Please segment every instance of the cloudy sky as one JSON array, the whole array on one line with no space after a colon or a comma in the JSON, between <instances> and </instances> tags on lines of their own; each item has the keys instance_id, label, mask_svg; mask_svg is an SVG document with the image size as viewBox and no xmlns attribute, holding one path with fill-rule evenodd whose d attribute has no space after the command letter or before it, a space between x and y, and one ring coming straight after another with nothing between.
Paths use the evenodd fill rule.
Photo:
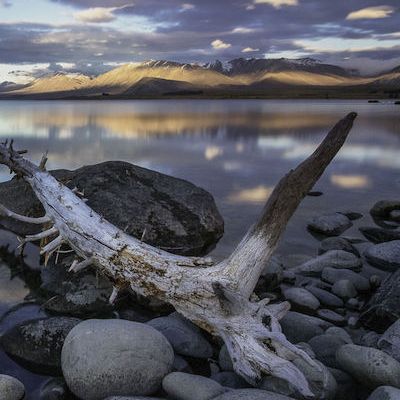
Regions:
<instances>
[{"instance_id":1,"label":"cloudy sky","mask_svg":"<svg viewBox=\"0 0 400 400\"><path fill-rule=\"evenodd\" d=\"M164 59L189 62L206 62L217 59L228 60L239 57L277 58L282 57L297 58L309 56L327 62L360 69L366 74L400 65L400 0L186 0L90 0L0 0L0 80L23 81L27 75L63 70L99 73L121 63L155 59Z\"/></svg>"}]
</instances>

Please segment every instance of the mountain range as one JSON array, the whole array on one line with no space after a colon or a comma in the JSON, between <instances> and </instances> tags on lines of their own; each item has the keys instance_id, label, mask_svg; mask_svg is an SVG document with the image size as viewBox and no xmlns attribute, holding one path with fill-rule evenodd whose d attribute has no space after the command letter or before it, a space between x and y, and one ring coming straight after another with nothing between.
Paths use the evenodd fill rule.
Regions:
<instances>
[{"instance_id":1,"label":"mountain range","mask_svg":"<svg viewBox=\"0 0 400 400\"><path fill-rule=\"evenodd\" d=\"M320 62L310 58L296 59L250 59L238 58L228 62L217 61L201 65L161 60L124 64L98 76L88 76L83 74L59 72L42 76L25 85L18 85L12 82L0 82L0 96L8 98L28 97L33 98L97 98L101 97L134 98L186 96L195 97L346 97L350 98L389 97L400 97L400 67L372 76L362 76L356 71Z\"/></svg>"}]
</instances>

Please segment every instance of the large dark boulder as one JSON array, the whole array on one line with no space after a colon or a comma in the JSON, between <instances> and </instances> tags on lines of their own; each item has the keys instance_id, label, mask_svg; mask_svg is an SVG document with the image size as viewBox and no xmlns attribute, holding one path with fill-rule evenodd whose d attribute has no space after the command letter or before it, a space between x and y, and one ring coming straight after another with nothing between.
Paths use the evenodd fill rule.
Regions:
<instances>
[{"instance_id":1,"label":"large dark boulder","mask_svg":"<svg viewBox=\"0 0 400 400\"><path fill-rule=\"evenodd\" d=\"M70 330L82 321L76 318L62 317L53 317L51 318L43 318L26 321L11 328L3 334L0 340L1 346L8 355L26 368L36 373L54 375L61 375L61 352L64 341Z\"/></svg>"},{"instance_id":2,"label":"large dark boulder","mask_svg":"<svg viewBox=\"0 0 400 400\"><path fill-rule=\"evenodd\" d=\"M77 187L88 200L88 205L110 222L130 234L140 239L144 233L143 241L177 254L194 255L203 255L213 248L223 234L224 222L210 193L184 180L175 178L124 162L111 161L90 166L85 166L74 171L58 170L51 172L58 180L70 188ZM0 185L0 202L12 210L21 214L34 217L43 215L43 209L30 187L21 180L13 179ZM1 219L2 226L20 235L31 233L38 228L6 219Z\"/></svg>"},{"instance_id":3,"label":"large dark boulder","mask_svg":"<svg viewBox=\"0 0 400 400\"><path fill-rule=\"evenodd\" d=\"M360 317L360 322L367 327L378 332L383 332L391 325L400 318L400 270L397 270L396 272L388 276L382 283L374 295L367 304Z\"/></svg>"}]
</instances>

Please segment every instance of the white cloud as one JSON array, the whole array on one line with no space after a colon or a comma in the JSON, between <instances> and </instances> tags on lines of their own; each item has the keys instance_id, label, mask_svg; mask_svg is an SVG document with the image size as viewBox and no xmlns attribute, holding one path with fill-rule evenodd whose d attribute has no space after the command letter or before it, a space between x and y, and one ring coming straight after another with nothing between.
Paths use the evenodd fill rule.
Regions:
<instances>
[{"instance_id":1,"label":"white cloud","mask_svg":"<svg viewBox=\"0 0 400 400\"><path fill-rule=\"evenodd\" d=\"M261 49L257 48L247 47L243 49L242 52L243 53L257 52Z\"/></svg>"},{"instance_id":2,"label":"white cloud","mask_svg":"<svg viewBox=\"0 0 400 400\"><path fill-rule=\"evenodd\" d=\"M395 11L394 7L384 5L384 6L369 7L352 12L348 14L346 18L347 20L370 19L378 19L390 17L394 12Z\"/></svg>"},{"instance_id":3,"label":"white cloud","mask_svg":"<svg viewBox=\"0 0 400 400\"><path fill-rule=\"evenodd\" d=\"M236 34L244 34L253 33L257 31L257 30L253 28L241 27L235 27L231 32L231 33Z\"/></svg>"},{"instance_id":4,"label":"white cloud","mask_svg":"<svg viewBox=\"0 0 400 400\"><path fill-rule=\"evenodd\" d=\"M212 47L217 50L222 50L230 48L232 45L223 41L219 39L217 39L212 42L211 43Z\"/></svg>"},{"instance_id":5,"label":"white cloud","mask_svg":"<svg viewBox=\"0 0 400 400\"><path fill-rule=\"evenodd\" d=\"M189 11L194 9L195 7L195 5L189 3L185 3L181 5L180 11L184 12L185 11Z\"/></svg>"},{"instance_id":6,"label":"white cloud","mask_svg":"<svg viewBox=\"0 0 400 400\"><path fill-rule=\"evenodd\" d=\"M254 0L254 4L267 4L273 6L273 7L278 9L282 7L283 6L296 6L299 4L299 0Z\"/></svg>"},{"instance_id":7,"label":"white cloud","mask_svg":"<svg viewBox=\"0 0 400 400\"><path fill-rule=\"evenodd\" d=\"M74 18L80 22L93 23L101 23L110 22L116 19L116 16L114 15L114 11L122 9L128 7L132 6L134 4L129 4L119 7L97 7L89 8L85 10L74 13Z\"/></svg>"}]
</instances>

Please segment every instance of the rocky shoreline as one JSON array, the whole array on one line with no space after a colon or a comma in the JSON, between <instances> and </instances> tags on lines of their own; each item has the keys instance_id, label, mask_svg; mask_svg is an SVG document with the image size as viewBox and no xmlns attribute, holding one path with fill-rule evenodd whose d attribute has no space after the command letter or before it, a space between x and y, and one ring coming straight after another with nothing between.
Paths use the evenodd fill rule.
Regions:
<instances>
[{"instance_id":1,"label":"rocky shoreline","mask_svg":"<svg viewBox=\"0 0 400 400\"><path fill-rule=\"evenodd\" d=\"M109 282L88 269L73 275L67 272L72 256L64 254L57 264L42 269L39 276L40 286L35 293L41 318L30 319L24 309L33 304L22 304L3 315L1 321L9 320L8 328L1 332L0 345L7 355L29 371L52 376L40 389L39 400L85 399L92 400L164 399L177 400L276 400L303 399L287 381L266 376L257 388L252 387L234 372L227 350L219 338L212 337L172 310L168 305L135 296L126 291L113 306L107 302L113 288ZM271 259L257 285L253 299L269 298L272 303L286 300L291 303L291 310L281 321L282 331L290 341L300 347L321 364L320 374L308 376L317 399L357 400L400 399L400 232L400 201L380 201L372 207L370 213L376 225L359 228L361 235L354 237L346 236L346 230L363 217L360 213L348 211L315 217L306 228L320 239L316 257L299 254L277 255ZM24 385L11 376L0 375L0 392L3 400L21 400L24 396ZM220 236L221 224L217 218L216 233ZM299 365L295 364L307 375L307 365ZM89 190L85 195L91 200Z\"/></svg>"}]
</instances>

